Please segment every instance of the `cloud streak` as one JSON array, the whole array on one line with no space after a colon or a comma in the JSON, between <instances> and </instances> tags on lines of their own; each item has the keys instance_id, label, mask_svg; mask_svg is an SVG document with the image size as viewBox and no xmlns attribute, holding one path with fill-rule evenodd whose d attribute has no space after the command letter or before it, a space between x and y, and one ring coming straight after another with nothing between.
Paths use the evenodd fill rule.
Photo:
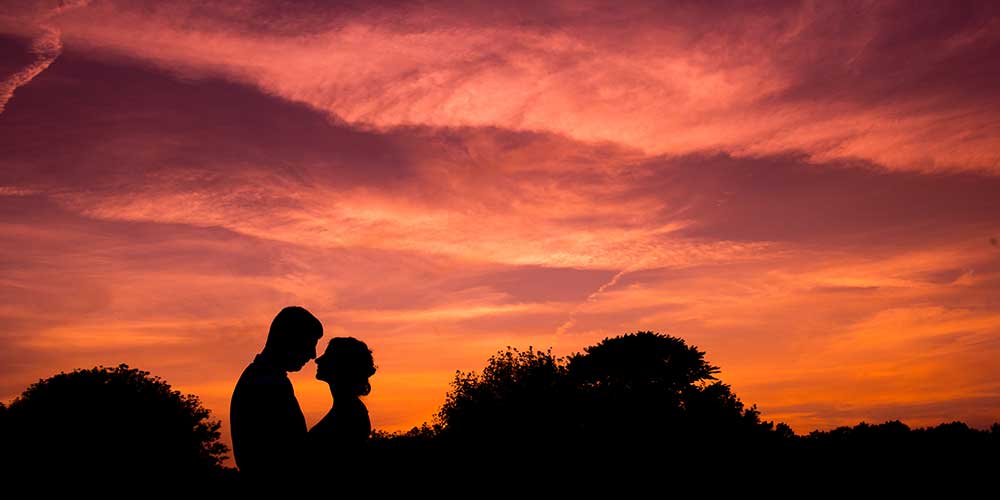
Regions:
<instances>
[{"instance_id":1,"label":"cloud streak","mask_svg":"<svg viewBox=\"0 0 1000 500\"><path fill-rule=\"evenodd\" d=\"M674 155L721 149L749 156L803 150L814 160L860 158L892 168L932 170L959 169L997 172L999 130L993 117L1000 109L995 93L981 91L1000 84L1000 72L978 62L1000 54L998 10L991 2L969 2L956 6L915 9L905 2L826 5L812 2L775 3L756 11L745 5L674 5L636 2L610 8L599 1L578 6L557 4L526 18L520 8L489 13L433 3L410 6L330 9L306 3L296 15L266 16L275 10L260 1L233 8L178 4L139 7L131 3L102 2L58 18L58 26L76 47L153 62L189 79L216 74L313 107L354 124L380 128L416 125L440 127L497 126L510 129L553 132L584 141L612 141L652 154Z\"/></svg>"},{"instance_id":2,"label":"cloud streak","mask_svg":"<svg viewBox=\"0 0 1000 500\"><path fill-rule=\"evenodd\" d=\"M0 82L0 115L5 109L7 104L13 96L15 91L28 83L51 65L61 53L63 48L60 29L51 23L51 19L73 9L84 7L88 4L89 0L61 2L59 6L45 12L40 17L34 30L41 32L34 36L30 45L29 52L35 59L32 63L9 76L4 80Z\"/></svg>"},{"instance_id":3,"label":"cloud streak","mask_svg":"<svg viewBox=\"0 0 1000 500\"><path fill-rule=\"evenodd\" d=\"M10 76L0 83L0 113L2 113L13 96L16 89L26 84L51 65L61 52L62 47L59 30L52 27L42 27L43 33L32 41L30 52L37 58L34 62Z\"/></svg>"}]
</instances>

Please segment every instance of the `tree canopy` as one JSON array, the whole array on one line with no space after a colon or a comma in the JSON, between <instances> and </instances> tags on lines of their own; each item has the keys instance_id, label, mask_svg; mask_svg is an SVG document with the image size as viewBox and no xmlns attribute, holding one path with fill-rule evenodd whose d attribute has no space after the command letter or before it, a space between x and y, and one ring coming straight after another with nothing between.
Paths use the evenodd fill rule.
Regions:
<instances>
[{"instance_id":1,"label":"tree canopy","mask_svg":"<svg viewBox=\"0 0 1000 500\"><path fill-rule=\"evenodd\" d=\"M25 477L47 477L72 478L91 485L163 479L174 485L177 478L204 478L220 473L228 448L219 441L221 422L210 420L210 413L195 395L183 395L161 379L143 371L122 364L112 368L104 366L58 374L33 384L11 403L0 420L9 471Z\"/></svg>"},{"instance_id":2,"label":"tree canopy","mask_svg":"<svg viewBox=\"0 0 1000 500\"><path fill-rule=\"evenodd\" d=\"M457 372L450 391L437 417L446 430L446 435L459 437L466 445L489 446L514 440L551 439L559 434L569 408L566 364L563 360L555 357L548 351L537 351L530 348L524 351L509 347L490 358L481 375L474 372Z\"/></svg>"},{"instance_id":3,"label":"tree canopy","mask_svg":"<svg viewBox=\"0 0 1000 500\"><path fill-rule=\"evenodd\" d=\"M565 358L554 357L550 351L520 350L510 347L492 356L481 373L458 371L437 419L444 439L474 452L490 449L490 454L505 457L503 450L526 457L549 456L554 452L570 457L646 456L650 452L685 450L684 457L701 450L712 453L765 440L776 440L792 432L785 426L777 428L771 423L761 421L755 407L746 408L729 386L716 379L720 369L706 361L703 352L679 338L648 331L643 331L607 339Z\"/></svg>"}]
</instances>

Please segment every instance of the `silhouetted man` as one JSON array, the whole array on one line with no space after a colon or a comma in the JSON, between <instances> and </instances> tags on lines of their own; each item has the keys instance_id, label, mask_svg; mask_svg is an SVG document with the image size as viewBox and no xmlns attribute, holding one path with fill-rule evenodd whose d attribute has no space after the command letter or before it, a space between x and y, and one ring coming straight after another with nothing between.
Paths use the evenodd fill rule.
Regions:
<instances>
[{"instance_id":1,"label":"silhouetted man","mask_svg":"<svg viewBox=\"0 0 1000 500\"><path fill-rule=\"evenodd\" d=\"M242 476L251 485L274 486L298 483L295 476L301 472L301 461L304 457L307 429L304 417L286 373L300 370L306 362L316 357L316 345L322 334L322 323L304 308L294 306L282 309L272 321L265 346L244 371L236 385L232 396L230 414L234 458Z\"/></svg>"}]
</instances>

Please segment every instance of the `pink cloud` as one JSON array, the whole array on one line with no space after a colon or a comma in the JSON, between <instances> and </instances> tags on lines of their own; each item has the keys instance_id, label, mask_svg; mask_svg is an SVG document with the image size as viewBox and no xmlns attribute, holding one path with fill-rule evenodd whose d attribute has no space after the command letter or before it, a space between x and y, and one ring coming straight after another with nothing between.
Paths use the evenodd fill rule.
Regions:
<instances>
[{"instance_id":1,"label":"pink cloud","mask_svg":"<svg viewBox=\"0 0 1000 500\"><path fill-rule=\"evenodd\" d=\"M149 61L189 78L218 75L309 106L354 124L381 128L414 125L442 127L497 126L510 129L551 131L584 141L612 141L652 154L678 154L721 149L747 156L802 150L817 161L857 157L894 168L996 170L998 98L983 90L997 85L1000 75L980 63L998 54L997 11L991 3L917 9L903 2L862 7L805 3L755 9L707 4L675 7L638 3L608 9L599 3L578 7L562 5L541 9L535 18L515 9L488 13L436 5L332 9L309 5L293 16L256 2L237 8L177 5L136 8L131 4L101 3L60 15L55 21L68 42L79 49Z\"/></svg>"}]
</instances>

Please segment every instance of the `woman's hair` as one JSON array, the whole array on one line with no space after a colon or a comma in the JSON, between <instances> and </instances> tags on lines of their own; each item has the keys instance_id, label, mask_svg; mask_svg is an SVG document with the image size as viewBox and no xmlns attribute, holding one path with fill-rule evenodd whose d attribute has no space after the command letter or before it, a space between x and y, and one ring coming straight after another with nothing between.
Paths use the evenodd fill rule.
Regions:
<instances>
[{"instance_id":1,"label":"woman's hair","mask_svg":"<svg viewBox=\"0 0 1000 500\"><path fill-rule=\"evenodd\" d=\"M331 383L335 384L340 389L361 396L368 395L371 390L371 386L367 379L376 373L376 368L374 364L372 352L364 342L352 337L335 337L330 340L324 355L330 358L330 369L332 377Z\"/></svg>"}]
</instances>

